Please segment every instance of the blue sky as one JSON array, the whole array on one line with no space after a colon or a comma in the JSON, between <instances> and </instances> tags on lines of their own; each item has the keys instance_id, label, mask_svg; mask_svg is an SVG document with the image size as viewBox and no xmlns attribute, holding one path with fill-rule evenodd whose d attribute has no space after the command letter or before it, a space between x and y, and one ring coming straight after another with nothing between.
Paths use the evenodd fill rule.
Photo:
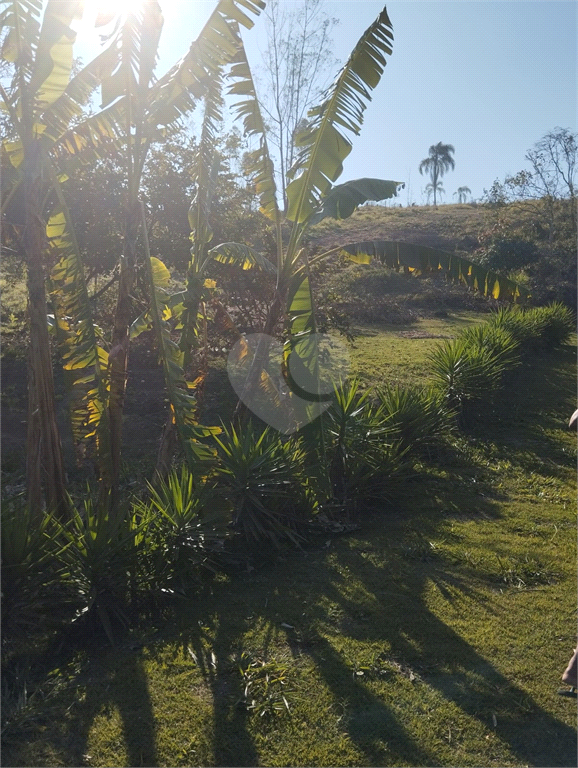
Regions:
<instances>
[{"instance_id":1,"label":"blue sky","mask_svg":"<svg viewBox=\"0 0 578 768\"><path fill-rule=\"evenodd\" d=\"M526 167L525 152L545 133L557 126L577 130L577 3L572 0L392 0L386 4L394 30L393 52L367 111L361 135L354 140L354 148L346 162L340 181L366 176L393 179L407 183L399 202L426 202L422 192L428 180L419 174L418 167L431 145L440 141L455 145L455 171L447 173L443 180L446 194L442 201L452 202L458 186L468 186L477 200L493 182ZM160 75L184 54L216 3L209 0L160 0L165 18L158 71ZM341 21L333 32L335 56L344 62L356 42L384 5L374 0L325 0L327 14ZM264 48L263 19L258 19L254 29L244 35L251 63L258 73L259 48ZM91 53L80 44L77 52L87 60Z\"/></svg>"}]
</instances>

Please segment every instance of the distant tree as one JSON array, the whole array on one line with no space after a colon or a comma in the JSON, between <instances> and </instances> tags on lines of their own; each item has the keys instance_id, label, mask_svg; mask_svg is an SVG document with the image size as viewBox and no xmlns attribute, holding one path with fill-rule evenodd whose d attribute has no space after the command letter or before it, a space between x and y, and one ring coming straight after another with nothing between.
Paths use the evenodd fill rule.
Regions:
<instances>
[{"instance_id":1,"label":"distant tree","mask_svg":"<svg viewBox=\"0 0 578 768\"><path fill-rule=\"evenodd\" d=\"M429 151L429 156L420 162L419 168L420 174L426 173L430 176L431 182L431 192L433 192L434 206L437 206L437 194L440 190L441 185L440 181L445 172L455 167L455 162L452 155L455 151L454 145L440 143L430 146Z\"/></svg>"},{"instance_id":2,"label":"distant tree","mask_svg":"<svg viewBox=\"0 0 578 768\"><path fill-rule=\"evenodd\" d=\"M525 155L533 170L523 170L512 176L507 176L503 182L496 180L489 191L484 190L486 202L496 206L502 206L515 200L535 200L535 226L541 221L541 225L547 233L548 246L551 251L562 230L571 229L575 243L576 222L577 184L576 171L578 156L578 135L558 127L544 135Z\"/></svg>"},{"instance_id":3,"label":"distant tree","mask_svg":"<svg viewBox=\"0 0 578 768\"><path fill-rule=\"evenodd\" d=\"M559 199L568 198L571 203L572 224L576 227L576 166L578 155L578 134L573 134L569 130L556 127L553 131L549 132L536 143L533 148L526 153L526 158L531 164L533 170L526 184L527 190L533 196L548 198L553 201Z\"/></svg>"},{"instance_id":4,"label":"distant tree","mask_svg":"<svg viewBox=\"0 0 578 768\"><path fill-rule=\"evenodd\" d=\"M469 187L465 186L460 186L457 191L453 193L453 197L458 196L458 203L467 203L467 195L470 194L471 196L471 191Z\"/></svg>"},{"instance_id":5,"label":"distant tree","mask_svg":"<svg viewBox=\"0 0 578 768\"><path fill-rule=\"evenodd\" d=\"M279 172L277 176L282 196L285 202L286 174L295 161L295 137L306 125L307 111L314 105L327 81L327 72L334 67L336 60L332 54L331 30L339 20L328 17L323 8L323 0L304 0L300 3L282 3L277 0L271 0L265 13L267 21L267 47L263 54L264 87L261 101L270 143L276 150Z\"/></svg>"},{"instance_id":6,"label":"distant tree","mask_svg":"<svg viewBox=\"0 0 578 768\"><path fill-rule=\"evenodd\" d=\"M562 128L555 128L536 142L525 155L530 167L508 176L502 181L496 179L490 189L483 191L490 227L478 258L485 267L497 270L524 270L534 301L541 303L554 300L562 301L576 309L576 167L578 156L578 135ZM512 226L512 211L516 211L516 232Z\"/></svg>"},{"instance_id":7,"label":"distant tree","mask_svg":"<svg viewBox=\"0 0 578 768\"><path fill-rule=\"evenodd\" d=\"M432 182L426 185L425 190L427 197L428 205L432 195L433 193L434 199L434 204L435 206L436 193L441 196L446 193L441 182L438 182L435 188Z\"/></svg>"}]
</instances>

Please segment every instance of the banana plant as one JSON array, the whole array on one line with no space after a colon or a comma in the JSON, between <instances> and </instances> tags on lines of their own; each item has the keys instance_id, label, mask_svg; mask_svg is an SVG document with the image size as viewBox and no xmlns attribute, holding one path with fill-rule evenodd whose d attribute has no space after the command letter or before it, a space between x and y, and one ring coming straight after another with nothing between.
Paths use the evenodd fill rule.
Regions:
<instances>
[{"instance_id":1,"label":"banana plant","mask_svg":"<svg viewBox=\"0 0 578 768\"><path fill-rule=\"evenodd\" d=\"M171 337L171 328L169 321L173 315L174 299L168 291L170 273L161 260L151 256L145 233L145 257L149 285L151 294L150 311L152 325L155 332L160 359L163 369L171 413L171 422L174 423L182 444L188 466L193 467L200 462L211 458L212 454L202 443L201 438L220 433L220 428L203 427L198 424L196 399L193 393L199 382L187 380L183 369L185 355ZM146 234L145 209L141 201L141 222Z\"/></svg>"},{"instance_id":2,"label":"banana plant","mask_svg":"<svg viewBox=\"0 0 578 768\"><path fill-rule=\"evenodd\" d=\"M123 403L126 380L130 325L133 319L130 295L137 264L136 243L140 224L139 191L142 170L150 143L195 107L222 66L235 56L241 45L239 25L249 28L265 3L261 0L220 0L201 33L182 60L157 81L154 76L157 46L162 27L162 15L157 0L144 0L139 9L128 14L111 38L108 48L76 77L70 78L75 34L69 25L82 12L82 0L48 0L42 18L42 4L37 0L10 0L5 3L0 19L8 31L1 51L4 59L14 64L15 76L9 92L1 91L4 107L10 114L18 139L2 143L3 154L17 172L3 175L9 183L5 199L12 198L20 182L25 184L26 216L23 241L27 256L31 319L31 384L28 453L29 498L35 509L41 506L43 480L50 505L63 507L67 504L59 436L54 415L54 403L42 254L45 237L45 223L42 218L42 201L46 197L41 166L50 153L62 173L89 162L112 150L124 149L127 178L127 196L124 219L124 242L118 300L108 364L108 416L110 424L111 462L110 482L113 504L117 504ZM102 83L102 109L80 123L79 118L95 87ZM55 291L59 290L58 281L52 282Z\"/></svg>"},{"instance_id":3,"label":"banana plant","mask_svg":"<svg viewBox=\"0 0 578 768\"><path fill-rule=\"evenodd\" d=\"M344 244L321 253L310 254L305 243L309 228L326 217L339 219L348 218L362 203L393 198L404 185L398 181L364 178L336 185L346 158L352 149L351 136L359 134L367 104L383 73L393 42L392 26L385 7L358 41L348 60L322 98L321 104L309 112L307 126L295 139L300 154L288 174L289 180L286 190L287 210L282 213L278 209L271 160L267 149L266 134L252 77L246 59L240 55L231 72L233 83L229 93L242 96L236 107L238 115L243 118L246 134L260 137L259 146L253 157L253 174L261 202L261 211L273 221L277 235L276 294L263 330L265 334L272 334L283 317L286 334L284 375L292 392L300 393L290 374L292 354L314 375L317 364L314 337L316 330L310 271L315 264L338 252L362 264L377 259L388 266L417 274L441 270L449 277L494 298L519 300L525 295L522 288L464 259L443 252L407 244L383 242ZM216 258L241 258L247 247L243 244L227 243L213 247L210 252ZM261 384L264 360L257 349L245 388L251 389ZM283 241L281 224L283 220L290 229L287 242Z\"/></svg>"},{"instance_id":4,"label":"banana plant","mask_svg":"<svg viewBox=\"0 0 578 768\"><path fill-rule=\"evenodd\" d=\"M12 136L2 143L3 160L10 165L12 173L3 174L2 191L6 203L22 190L22 244L26 259L30 338L29 353L29 393L27 435L27 491L30 508L40 513L45 503L62 516L68 508L60 436L57 426L45 286L46 227L45 210L50 175L47 171L48 154L70 125L71 120L81 114L94 89L113 68L115 52L107 49L77 75L72 77L72 55L75 33L71 27L72 22L82 14L81 0L48 0L45 6L37 0L10 0L3 3L0 13L0 25L7 30L0 55L13 68L13 77L7 89L0 87L1 107L10 116Z\"/></svg>"},{"instance_id":5,"label":"banana plant","mask_svg":"<svg viewBox=\"0 0 578 768\"><path fill-rule=\"evenodd\" d=\"M342 162L353 148L347 134L359 132L366 104L379 80L391 48L392 36L391 25L385 8L362 37L334 82L324 96L322 104L310 112L307 128L296 140L301 153L289 174L291 180L287 187L287 211L281 212L278 205L272 164L267 145L265 127L253 80L246 57L240 55L232 69L230 93L242 97L236 105L236 112L244 121L245 134L259 138L259 148L253 153L251 170L260 200L260 209L273 223L276 233L277 250L276 269L276 291L263 331L270 336L283 316L290 338L287 348L289 354L304 354L308 345L306 338L316 331L309 277L309 265L304 239L310 225L327 215L348 215L363 202L390 198L396 195L401 183L374 179L333 186L342 171ZM211 255L220 259L236 257L240 259L247 246L241 244L227 243L211 248ZM251 389L260 381L266 352L257 349L245 388ZM283 242L282 227L283 220L291 227L288 243Z\"/></svg>"},{"instance_id":6,"label":"banana plant","mask_svg":"<svg viewBox=\"0 0 578 768\"><path fill-rule=\"evenodd\" d=\"M226 263L237 263L246 269L257 267L268 272L275 272L273 264L247 247L238 252L228 253L225 245L217 256L207 249L213 236L210 220L211 205L219 166L219 159L215 151L218 124L222 121L223 100L222 93L222 76L217 76L208 84L204 100L205 108L200 139L191 173L196 189L188 214L191 231L191 256L187 270L185 290L171 296L166 293L166 284L159 282L160 276L169 274L164 264L157 258L152 259L153 268L149 273L151 305L130 327L133 338L146 328L153 326L162 362L167 352L170 358L170 366L163 363L171 408L163 434L157 462L157 474L162 477L168 472L176 431L191 469L206 451L200 443L190 441L207 435L207 428L195 424L193 429L195 409L195 394L201 391L207 370L192 369L193 352L206 347L207 339L202 337L201 328L205 326L205 303L208 299L214 304L217 312L226 313L213 296L213 282L206 277L213 259ZM171 340L168 322L175 318L182 331L177 345ZM184 388L187 393L187 400L178 394ZM245 54L241 49L235 60ZM171 397L171 391L179 396Z\"/></svg>"},{"instance_id":7,"label":"banana plant","mask_svg":"<svg viewBox=\"0 0 578 768\"><path fill-rule=\"evenodd\" d=\"M96 460L100 475L100 489L103 494L110 487L112 468L110 448L110 434L107 411L109 384L107 372L108 364L108 354L102 339L103 333L95 322L86 282L83 261L73 227L69 210L55 170L48 165L57 203L47 223L46 234L49 255L55 263L47 283L48 291L54 310L54 329L68 387L69 410L73 441L80 462L84 458L92 442L96 443Z\"/></svg>"},{"instance_id":8,"label":"banana plant","mask_svg":"<svg viewBox=\"0 0 578 768\"><path fill-rule=\"evenodd\" d=\"M150 146L213 90L223 65L234 57L241 45L239 24L250 28L253 22L249 14L258 14L264 5L263 0L220 0L197 39L182 60L157 81L154 76L158 45L163 25L161 9L157 0L143 0L139 8L129 13L112 38L111 46L117 53L118 64L102 84L102 109L67 132L56 144L55 153L62 169L67 170L113 150L122 152L126 169L126 199L124 209L124 240L116 308L109 355L108 375L109 379L108 414L110 429L111 470L110 486L112 506L118 505L123 409L128 370L128 356L134 315L131 296L139 263L144 262L144 270L148 271L148 257L139 261L138 240L141 223L140 192L142 172ZM202 250L200 231L197 226L197 245ZM160 350L166 354L168 346L161 344ZM179 398L172 405L185 404ZM206 179L202 179L202 193Z\"/></svg>"}]
</instances>

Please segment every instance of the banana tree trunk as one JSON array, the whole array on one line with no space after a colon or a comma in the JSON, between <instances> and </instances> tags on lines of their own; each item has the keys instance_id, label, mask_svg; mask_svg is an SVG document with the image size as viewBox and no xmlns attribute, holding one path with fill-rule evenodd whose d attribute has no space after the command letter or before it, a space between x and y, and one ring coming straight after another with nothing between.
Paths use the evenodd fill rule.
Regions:
<instances>
[{"instance_id":1,"label":"banana tree trunk","mask_svg":"<svg viewBox=\"0 0 578 768\"><path fill-rule=\"evenodd\" d=\"M109 412L111 445L111 504L114 509L119 502L119 489L121 458L123 412L128 372L129 342L129 330L132 319L132 301L131 296L135 279L136 257L136 244L140 219L140 209L138 201L127 212L123 255L121 257L118 295L114 321L111 350L109 354L110 374Z\"/></svg>"},{"instance_id":2,"label":"banana tree trunk","mask_svg":"<svg viewBox=\"0 0 578 768\"><path fill-rule=\"evenodd\" d=\"M27 496L30 509L39 514L45 500L48 507L65 517L67 508L66 484L60 437L57 424L50 342L48 331L43 254L46 233L42 215L41 192L41 155L39 142L31 140L25 150L25 226L23 236L23 247L26 254L30 333L30 342L28 354L28 413L27 436Z\"/></svg>"}]
</instances>

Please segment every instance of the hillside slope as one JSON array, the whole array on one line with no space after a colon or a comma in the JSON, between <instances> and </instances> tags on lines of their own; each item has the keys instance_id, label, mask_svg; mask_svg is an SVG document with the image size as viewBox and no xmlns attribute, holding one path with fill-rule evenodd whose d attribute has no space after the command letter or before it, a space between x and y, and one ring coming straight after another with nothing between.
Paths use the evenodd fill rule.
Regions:
<instances>
[{"instance_id":1,"label":"hillside slope","mask_svg":"<svg viewBox=\"0 0 578 768\"><path fill-rule=\"evenodd\" d=\"M403 241L451 251L459 250L470 253L479 246L481 233L489 227L488 208L474 204L443 205L436 209L432 206L417 206L406 208L393 208L375 205L362 206L348 220L338 221L327 219L312 229L310 239L312 244L330 247L344 241L342 236L346 235L348 241L382 239Z\"/></svg>"},{"instance_id":2,"label":"hillside slope","mask_svg":"<svg viewBox=\"0 0 578 768\"><path fill-rule=\"evenodd\" d=\"M438 206L388 207L380 205L367 205L360 208L347 220L325 220L311 230L309 242L312 247L323 249L350 242L379 239L417 244L459 254L499 273L506 274L523 284L531 293L533 303L544 304L553 301L561 301L576 310L576 228L569 200L546 201L528 199L503 205L459 204Z\"/></svg>"}]
</instances>

